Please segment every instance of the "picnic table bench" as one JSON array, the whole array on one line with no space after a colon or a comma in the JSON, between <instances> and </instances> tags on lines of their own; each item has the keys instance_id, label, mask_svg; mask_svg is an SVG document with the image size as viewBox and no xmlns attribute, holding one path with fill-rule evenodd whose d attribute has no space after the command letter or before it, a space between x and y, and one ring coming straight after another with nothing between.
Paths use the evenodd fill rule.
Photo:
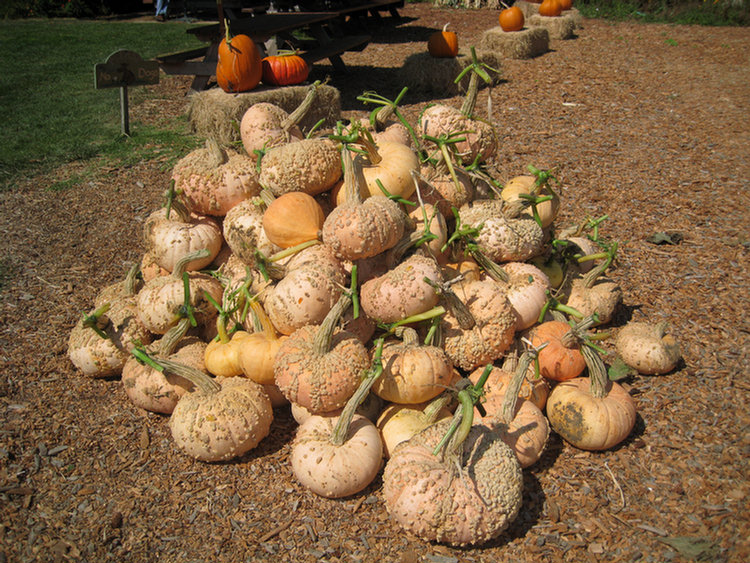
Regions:
<instances>
[{"instance_id":1,"label":"picnic table bench","mask_svg":"<svg viewBox=\"0 0 750 563\"><path fill-rule=\"evenodd\" d=\"M377 13L381 10L395 10L398 5L402 5L403 0L375 0L362 2L351 2L339 9L329 11L307 12L292 11L288 12L265 12L253 11L249 17L235 17L228 20L232 33L248 35L258 44L264 54L267 50L267 42L274 37L277 43L284 41L300 49L300 56L309 64L328 58L336 70L346 72L346 67L341 57L344 52L364 49L372 38L368 33L347 34L345 24L353 18L369 12ZM188 33L207 43L205 46L174 53L156 56L161 68L166 74L194 75L191 89L199 91L205 89L216 69L219 45L223 37L223 24L212 23L187 29ZM303 32L307 39L296 38L294 32Z\"/></svg>"}]
</instances>

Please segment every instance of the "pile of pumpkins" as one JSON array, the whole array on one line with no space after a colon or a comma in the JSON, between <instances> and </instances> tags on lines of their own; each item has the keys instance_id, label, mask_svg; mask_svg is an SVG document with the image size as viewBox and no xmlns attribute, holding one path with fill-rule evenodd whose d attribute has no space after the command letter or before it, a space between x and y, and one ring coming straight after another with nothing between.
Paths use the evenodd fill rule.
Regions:
<instances>
[{"instance_id":1,"label":"pile of pumpkins","mask_svg":"<svg viewBox=\"0 0 750 563\"><path fill-rule=\"evenodd\" d=\"M606 276L618 246L600 235L602 219L563 229L554 223L562 202L557 181L550 172L533 168L500 184L485 166L500 148L493 125L445 104L428 105L413 125L401 115L396 104L371 94L382 106L363 120L339 124L334 132L303 134L294 123L301 118L267 102L249 107L241 122L242 151L209 141L175 164L164 207L153 211L143 223L144 258L122 281L103 289L69 335L69 358L84 376L118 379L135 406L168 416L174 443L186 454L206 463L243 456L273 431L274 409L289 407L299 426L289 453L294 477L317 494L338 499L362 491L383 469L384 497L388 511L400 526L422 538L457 545L480 544L499 535L520 512L523 469L541 459L551 428L576 448L596 451L613 447L629 435L637 415L629 392L609 378L598 341L622 299L620 287ZM667 373L676 365L680 347L664 327L633 323L615 330L618 357L640 373Z\"/></svg>"}]
</instances>

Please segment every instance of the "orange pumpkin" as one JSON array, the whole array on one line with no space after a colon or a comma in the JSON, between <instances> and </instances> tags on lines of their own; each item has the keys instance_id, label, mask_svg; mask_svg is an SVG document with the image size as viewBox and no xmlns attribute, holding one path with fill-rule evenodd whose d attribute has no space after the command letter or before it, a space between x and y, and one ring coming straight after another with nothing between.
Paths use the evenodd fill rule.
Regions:
<instances>
[{"instance_id":1,"label":"orange pumpkin","mask_svg":"<svg viewBox=\"0 0 750 563\"><path fill-rule=\"evenodd\" d=\"M266 84L280 86L300 84L306 80L309 74L310 70L306 61L295 52L280 52L279 54L265 57L262 61L262 81Z\"/></svg>"},{"instance_id":2,"label":"orange pumpkin","mask_svg":"<svg viewBox=\"0 0 750 563\"><path fill-rule=\"evenodd\" d=\"M562 11L570 10L571 9L573 4L573 0L558 0L559 3Z\"/></svg>"},{"instance_id":3,"label":"orange pumpkin","mask_svg":"<svg viewBox=\"0 0 750 563\"><path fill-rule=\"evenodd\" d=\"M221 42L218 49L218 58L216 72L217 83L225 92L232 93L243 92L251 90L259 84L262 76L262 59L260 51L255 43L249 36L241 34L230 37L229 26L226 26L226 36Z\"/></svg>"},{"instance_id":4,"label":"orange pumpkin","mask_svg":"<svg viewBox=\"0 0 750 563\"><path fill-rule=\"evenodd\" d=\"M428 39L428 51L433 57L440 58L452 58L457 56L458 52L458 38L456 33L451 31L447 31L448 24L446 23L441 31L431 34Z\"/></svg>"},{"instance_id":5,"label":"orange pumpkin","mask_svg":"<svg viewBox=\"0 0 750 563\"><path fill-rule=\"evenodd\" d=\"M508 32L519 31L523 29L524 23L524 14L518 6L512 6L501 11L499 15L499 23L502 30Z\"/></svg>"},{"instance_id":6,"label":"orange pumpkin","mask_svg":"<svg viewBox=\"0 0 750 563\"><path fill-rule=\"evenodd\" d=\"M560 16L562 12L562 7L558 0L544 0L539 7L539 13L541 16L554 17Z\"/></svg>"}]
</instances>

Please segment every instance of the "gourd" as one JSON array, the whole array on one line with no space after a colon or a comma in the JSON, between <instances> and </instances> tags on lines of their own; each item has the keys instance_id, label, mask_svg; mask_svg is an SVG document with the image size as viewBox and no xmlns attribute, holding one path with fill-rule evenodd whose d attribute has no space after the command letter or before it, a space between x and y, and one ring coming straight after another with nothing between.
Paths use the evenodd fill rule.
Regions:
<instances>
[{"instance_id":1,"label":"gourd","mask_svg":"<svg viewBox=\"0 0 750 563\"><path fill-rule=\"evenodd\" d=\"M253 301L250 306L256 326L256 330L243 340L239 348L238 358L240 367L245 376L263 385L275 384L273 365L278 351L286 336L278 336L275 329L259 302Z\"/></svg>"},{"instance_id":2,"label":"gourd","mask_svg":"<svg viewBox=\"0 0 750 563\"><path fill-rule=\"evenodd\" d=\"M181 194L180 198L191 212L204 215L223 216L236 204L247 198L257 196L260 192L259 176L254 159L243 153L222 148L215 139L207 139L205 147L195 149L177 162L172 171L175 190Z\"/></svg>"},{"instance_id":3,"label":"gourd","mask_svg":"<svg viewBox=\"0 0 750 563\"><path fill-rule=\"evenodd\" d=\"M224 461L240 456L256 447L269 433L273 417L271 401L261 385L242 377L233 377L214 379L200 371L169 360L154 360L167 371L189 380L194 384L195 390L182 397L175 407L169 421L170 432L177 446L186 454L201 461Z\"/></svg>"},{"instance_id":4,"label":"gourd","mask_svg":"<svg viewBox=\"0 0 750 563\"><path fill-rule=\"evenodd\" d=\"M507 297L516 316L516 331L522 331L534 326L547 300L547 292L550 288L549 279L540 269L531 264L520 262L509 262L503 265L503 270L508 276L506 291Z\"/></svg>"},{"instance_id":5,"label":"gourd","mask_svg":"<svg viewBox=\"0 0 750 563\"><path fill-rule=\"evenodd\" d=\"M344 170L344 188L347 192L346 201L332 210L326 218L322 231L322 241L330 247L338 258L346 260L358 260L375 256L396 245L403 235L405 227L405 216L398 204L389 198L381 197L369 197L362 202L360 192L362 162L358 159L354 159L346 148L343 152Z\"/></svg>"},{"instance_id":6,"label":"gourd","mask_svg":"<svg viewBox=\"0 0 750 563\"><path fill-rule=\"evenodd\" d=\"M302 423L292 444L290 457L293 473L302 484L317 494L330 498L340 498L359 492L373 481L382 466L382 441L379 431L369 419L355 412L369 394L370 388L382 371L380 356L381 347L378 343L371 365L338 417L331 417L313 415Z\"/></svg>"},{"instance_id":7,"label":"gourd","mask_svg":"<svg viewBox=\"0 0 750 563\"><path fill-rule=\"evenodd\" d=\"M572 326L564 320L552 320L546 321L536 326L529 332L528 337L532 346L539 348L544 345L544 349L540 350L538 357L539 369L542 376L549 380L556 381L565 381L579 376L587 366L582 352L582 348L585 342L586 330L595 323L594 317L589 317Z\"/></svg>"},{"instance_id":8,"label":"gourd","mask_svg":"<svg viewBox=\"0 0 750 563\"><path fill-rule=\"evenodd\" d=\"M220 227L214 219L200 215L191 214L184 204L174 198L174 191L171 187L166 194L168 202L167 207L152 212L144 221L143 236L146 247L158 265L169 272L173 271L177 262L186 255L203 249L207 252L182 266L187 270L194 271L207 267L220 252L223 241Z\"/></svg>"},{"instance_id":9,"label":"gourd","mask_svg":"<svg viewBox=\"0 0 750 563\"><path fill-rule=\"evenodd\" d=\"M431 56L438 58L452 58L458 55L459 48L458 43L458 37L456 33L447 30L449 23L446 23L440 31L432 33L428 38L428 51Z\"/></svg>"},{"instance_id":10,"label":"gourd","mask_svg":"<svg viewBox=\"0 0 750 563\"><path fill-rule=\"evenodd\" d=\"M164 334L187 313L186 306L190 308L197 325L203 327L214 321L218 312L206 295L208 295L216 302L222 302L223 287L217 279L209 275L198 272L186 272L183 267L197 256L204 255L206 252L198 251L187 255L178 261L171 275L155 278L146 284L137 297L138 318L148 330L156 334Z\"/></svg>"},{"instance_id":11,"label":"gourd","mask_svg":"<svg viewBox=\"0 0 750 563\"><path fill-rule=\"evenodd\" d=\"M261 160L260 182L277 197L288 192L300 191L312 195L320 194L331 189L342 176L340 150L334 142L326 138L309 138L271 148Z\"/></svg>"},{"instance_id":12,"label":"gourd","mask_svg":"<svg viewBox=\"0 0 750 563\"><path fill-rule=\"evenodd\" d=\"M645 375L656 375L668 373L676 367L681 357L680 345L674 335L669 333L667 323L661 323L655 324L644 322L631 321L618 331L615 341L615 348L620 358L630 367Z\"/></svg>"},{"instance_id":13,"label":"gourd","mask_svg":"<svg viewBox=\"0 0 750 563\"><path fill-rule=\"evenodd\" d=\"M334 331L338 321L351 302L347 294L343 294L320 325L308 325L296 330L281 344L274 363L275 382L287 399L306 408L313 414L323 413L342 408L358 388L363 373L370 364L369 355L364 345L353 335L344 331Z\"/></svg>"},{"instance_id":14,"label":"gourd","mask_svg":"<svg viewBox=\"0 0 750 563\"><path fill-rule=\"evenodd\" d=\"M290 114L279 106L269 102L258 102L249 107L244 113L240 122L240 135L244 149L250 157L257 158L256 150L261 153L273 147L287 143L302 140L304 137L298 125L313 105L317 96L317 89L320 83L316 82L309 87L305 97L298 107Z\"/></svg>"},{"instance_id":15,"label":"gourd","mask_svg":"<svg viewBox=\"0 0 750 563\"><path fill-rule=\"evenodd\" d=\"M492 280L478 280L465 283L456 288L456 294L468 310L471 322L465 329L462 325L463 321L449 310L442 318L441 325L445 352L456 367L465 370L472 370L502 357L511 345L515 334L516 318L505 293L499 285Z\"/></svg>"},{"instance_id":16,"label":"gourd","mask_svg":"<svg viewBox=\"0 0 750 563\"><path fill-rule=\"evenodd\" d=\"M262 59L260 51L255 43L249 36L242 34L231 36L228 22L225 22L226 35L219 44L216 71L217 82L224 92L231 93L237 93L252 90L259 84L262 76Z\"/></svg>"},{"instance_id":17,"label":"gourd","mask_svg":"<svg viewBox=\"0 0 750 563\"><path fill-rule=\"evenodd\" d=\"M283 249L295 246L318 238L325 220L325 216L322 208L315 198L303 192L288 192L273 200L263 213L262 223L264 231L270 242Z\"/></svg>"},{"instance_id":18,"label":"gourd","mask_svg":"<svg viewBox=\"0 0 750 563\"><path fill-rule=\"evenodd\" d=\"M134 405L147 411L165 414L171 414L179 399L186 393L193 389L193 384L188 380L172 373L166 373L143 361L140 354L134 353L123 366L121 380L126 394ZM206 344L196 337L185 336L190 324L188 319L182 319L179 323L169 330L162 338L148 346L144 350L149 356L166 359L192 367L201 371L206 369L203 361Z\"/></svg>"},{"instance_id":19,"label":"gourd","mask_svg":"<svg viewBox=\"0 0 750 563\"><path fill-rule=\"evenodd\" d=\"M454 376L453 367L449 359L440 347L428 345L421 346L416 331L410 327L402 330L402 341L392 340L385 342L382 352L383 372L374 384L372 389L374 393L386 401L402 404L415 404L425 402L437 396L453 383Z\"/></svg>"},{"instance_id":20,"label":"gourd","mask_svg":"<svg viewBox=\"0 0 750 563\"><path fill-rule=\"evenodd\" d=\"M367 315L379 322L392 323L426 311L438 304L439 296L433 287L442 281L441 272L435 260L415 254L410 256L401 263L381 276L367 281L362 286L360 292L361 305Z\"/></svg>"},{"instance_id":21,"label":"gourd","mask_svg":"<svg viewBox=\"0 0 750 563\"><path fill-rule=\"evenodd\" d=\"M627 391L617 383L608 380L604 364L595 350L588 346L583 346L582 351L586 358L589 377L579 377L558 383L552 390L547 402L546 411L552 429L568 442L579 449L596 451L609 449L623 441L631 432L636 420L636 410L634 401Z\"/></svg>"},{"instance_id":22,"label":"gourd","mask_svg":"<svg viewBox=\"0 0 750 563\"><path fill-rule=\"evenodd\" d=\"M442 420L426 428L409 440L398 445L388 461L383 474L383 493L387 510L401 527L426 541L437 541L459 546L481 544L495 538L516 518L521 506L523 481L521 468L513 452L494 431L482 425L473 425L473 402L466 388L459 392L460 406L452 420Z\"/></svg>"},{"instance_id":23,"label":"gourd","mask_svg":"<svg viewBox=\"0 0 750 563\"><path fill-rule=\"evenodd\" d=\"M267 56L262 59L262 81L266 84L277 86L283 86L300 84L306 80L309 74L310 70L306 61L294 51L282 51L275 55Z\"/></svg>"},{"instance_id":24,"label":"gourd","mask_svg":"<svg viewBox=\"0 0 750 563\"><path fill-rule=\"evenodd\" d=\"M521 467L526 468L537 462L544 451L549 435L549 424L543 412L534 402L519 396L522 386L527 380L527 373L537 352L531 350L523 353L505 391L486 394L482 403L486 415L481 415L478 409L474 412L481 424L485 424L499 432L503 440L515 452Z\"/></svg>"},{"instance_id":25,"label":"gourd","mask_svg":"<svg viewBox=\"0 0 750 563\"><path fill-rule=\"evenodd\" d=\"M477 200L463 207L458 211L463 226L478 228L479 232L476 237L476 241L488 259L497 262L523 262L542 252L544 240L544 233L542 229L533 218L526 216L511 218L505 216L502 211L503 207L502 201L496 200Z\"/></svg>"}]
</instances>

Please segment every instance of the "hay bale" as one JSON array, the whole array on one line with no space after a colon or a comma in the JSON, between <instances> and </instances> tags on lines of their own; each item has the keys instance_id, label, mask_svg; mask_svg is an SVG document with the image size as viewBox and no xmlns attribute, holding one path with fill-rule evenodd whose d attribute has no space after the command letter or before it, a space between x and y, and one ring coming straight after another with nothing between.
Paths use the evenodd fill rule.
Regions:
<instances>
[{"instance_id":1,"label":"hay bale","mask_svg":"<svg viewBox=\"0 0 750 563\"><path fill-rule=\"evenodd\" d=\"M517 0L513 5L519 8L522 12L525 20L526 20L533 15L538 15L539 11L539 4L530 2L523 0Z\"/></svg>"},{"instance_id":2,"label":"hay bale","mask_svg":"<svg viewBox=\"0 0 750 563\"><path fill-rule=\"evenodd\" d=\"M529 59L543 54L549 50L549 33L544 27L528 27L516 32L505 32L498 26L484 32L479 43L479 48L493 52L504 58L519 59Z\"/></svg>"},{"instance_id":3,"label":"hay bale","mask_svg":"<svg viewBox=\"0 0 750 563\"><path fill-rule=\"evenodd\" d=\"M563 40L572 38L577 25L574 19L571 15L564 15L556 17L552 17L542 16L537 14L528 18L526 23L531 27L540 27L547 30L551 39L559 39Z\"/></svg>"},{"instance_id":4,"label":"hay bale","mask_svg":"<svg viewBox=\"0 0 750 563\"><path fill-rule=\"evenodd\" d=\"M240 140L239 131L239 123L246 110L255 103L266 102L275 104L290 113L296 109L308 93L309 86L299 85L276 88L260 87L248 92L233 94L227 93L218 88L192 93L188 110L188 119L193 132L200 136L215 138L219 143L227 145ZM319 85L315 102L300 124L302 131L308 131L321 119L325 120L324 127L333 127L341 117L341 109L340 92L335 88L328 85Z\"/></svg>"},{"instance_id":5,"label":"hay bale","mask_svg":"<svg viewBox=\"0 0 750 563\"><path fill-rule=\"evenodd\" d=\"M449 97L465 93L469 83L469 72L457 85L454 81L457 77L472 61L470 50L461 50L456 58L434 58L427 52L419 52L408 56L401 68L397 72L398 82L408 87L410 91L421 93L438 94ZM501 58L494 52L483 51L477 48L476 52L478 61L499 72L496 74L489 72L495 83L499 78ZM480 80L480 87L485 86L484 82Z\"/></svg>"}]
</instances>

